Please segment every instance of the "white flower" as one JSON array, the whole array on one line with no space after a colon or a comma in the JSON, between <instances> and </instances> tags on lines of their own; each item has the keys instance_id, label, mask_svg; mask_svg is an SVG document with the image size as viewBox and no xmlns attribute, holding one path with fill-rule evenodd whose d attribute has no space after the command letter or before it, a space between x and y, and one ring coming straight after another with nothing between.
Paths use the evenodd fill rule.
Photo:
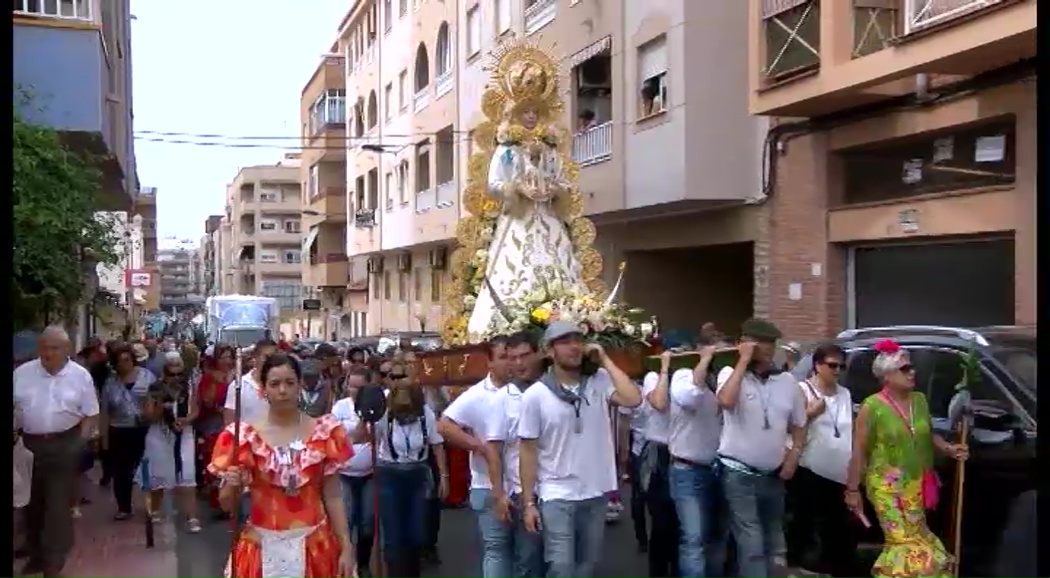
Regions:
<instances>
[{"instance_id":1,"label":"white flower","mask_svg":"<svg viewBox=\"0 0 1050 578\"><path fill-rule=\"evenodd\" d=\"M476 302L476 297L472 295L469 295L464 298L464 303L465 307L471 309L475 306Z\"/></svg>"},{"instance_id":2,"label":"white flower","mask_svg":"<svg viewBox=\"0 0 1050 578\"><path fill-rule=\"evenodd\" d=\"M493 230L490 228L486 228L481 231L480 236L482 241L488 242L492 240L493 236Z\"/></svg>"},{"instance_id":3,"label":"white flower","mask_svg":"<svg viewBox=\"0 0 1050 578\"><path fill-rule=\"evenodd\" d=\"M652 324L648 322L644 322L640 324L640 331L643 336L648 336L652 334L654 329Z\"/></svg>"},{"instance_id":4,"label":"white flower","mask_svg":"<svg viewBox=\"0 0 1050 578\"><path fill-rule=\"evenodd\" d=\"M633 336L636 332L636 327L631 324L624 324L621 329L625 335L629 336Z\"/></svg>"}]
</instances>

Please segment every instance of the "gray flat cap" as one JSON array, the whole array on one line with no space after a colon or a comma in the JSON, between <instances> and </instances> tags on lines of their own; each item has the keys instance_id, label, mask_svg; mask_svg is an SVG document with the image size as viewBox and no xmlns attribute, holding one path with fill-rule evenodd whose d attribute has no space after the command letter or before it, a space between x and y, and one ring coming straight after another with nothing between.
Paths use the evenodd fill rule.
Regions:
<instances>
[{"instance_id":1,"label":"gray flat cap","mask_svg":"<svg viewBox=\"0 0 1050 578\"><path fill-rule=\"evenodd\" d=\"M582 335L583 333L579 326L571 322L558 320L553 322L548 325L544 332L543 340L546 345L556 340L572 335Z\"/></svg>"}]
</instances>

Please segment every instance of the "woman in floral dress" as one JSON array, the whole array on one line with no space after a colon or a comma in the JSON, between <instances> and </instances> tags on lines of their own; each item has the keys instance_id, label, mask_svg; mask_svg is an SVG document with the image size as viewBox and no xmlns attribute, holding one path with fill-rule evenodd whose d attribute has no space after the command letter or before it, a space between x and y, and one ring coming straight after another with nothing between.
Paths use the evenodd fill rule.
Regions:
<instances>
[{"instance_id":1,"label":"woman in floral dress","mask_svg":"<svg viewBox=\"0 0 1050 578\"><path fill-rule=\"evenodd\" d=\"M194 423L194 427L197 437L198 471L203 471L202 478L203 486L208 489L209 503L215 512L221 513L218 497L218 480L207 471L206 466L210 463L212 450L224 426L223 411L229 385L235 377L235 350L227 345L217 345L210 357L206 356L204 371L199 382L197 392L198 416Z\"/></svg>"},{"instance_id":2,"label":"woman in floral dress","mask_svg":"<svg viewBox=\"0 0 1050 578\"><path fill-rule=\"evenodd\" d=\"M877 356L873 363L873 371L883 384L883 391L865 399L855 422L854 448L846 484L846 503L859 518L864 516L859 487L862 480L868 499L874 508L884 535L884 548L871 571L874 577L951 577L954 559L926 524L926 510L935 508L938 500L938 482L933 469L934 450L954 459L963 461L968 455L966 444L950 444L933 431L927 400L922 393L914 392L915 372L908 353L893 341L885 340L876 344Z\"/></svg>"},{"instance_id":3,"label":"woman in floral dress","mask_svg":"<svg viewBox=\"0 0 1050 578\"><path fill-rule=\"evenodd\" d=\"M235 543L225 575L231 578L324 578L356 576L354 556L338 472L353 455L351 441L341 423L330 415L315 420L299 410L301 371L297 359L278 352L266 360L261 369L262 391L269 404L268 415L254 423L240 423L240 440L234 440L235 424L231 424L220 434L213 452L210 471L222 479L219 500L228 511L241 499L243 485L251 492L249 520Z\"/></svg>"}]
</instances>

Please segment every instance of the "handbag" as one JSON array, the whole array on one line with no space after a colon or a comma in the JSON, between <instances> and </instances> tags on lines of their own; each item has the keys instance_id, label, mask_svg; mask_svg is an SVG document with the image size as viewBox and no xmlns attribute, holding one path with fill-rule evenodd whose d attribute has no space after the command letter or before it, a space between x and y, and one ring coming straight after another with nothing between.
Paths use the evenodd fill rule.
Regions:
<instances>
[{"instance_id":1,"label":"handbag","mask_svg":"<svg viewBox=\"0 0 1050 578\"><path fill-rule=\"evenodd\" d=\"M13 508L20 508L26 506L30 502L34 458L33 454L25 445L20 436L13 446Z\"/></svg>"}]
</instances>

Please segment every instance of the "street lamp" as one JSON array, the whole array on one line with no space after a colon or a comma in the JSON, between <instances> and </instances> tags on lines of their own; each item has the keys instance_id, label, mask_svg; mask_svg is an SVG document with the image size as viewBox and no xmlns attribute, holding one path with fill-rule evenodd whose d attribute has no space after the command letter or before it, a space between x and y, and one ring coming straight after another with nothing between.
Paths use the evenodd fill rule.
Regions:
<instances>
[{"instance_id":1,"label":"street lamp","mask_svg":"<svg viewBox=\"0 0 1050 578\"><path fill-rule=\"evenodd\" d=\"M358 147L363 151L365 151L380 154L388 153L395 154L404 148L403 146L376 144L363 144Z\"/></svg>"}]
</instances>

